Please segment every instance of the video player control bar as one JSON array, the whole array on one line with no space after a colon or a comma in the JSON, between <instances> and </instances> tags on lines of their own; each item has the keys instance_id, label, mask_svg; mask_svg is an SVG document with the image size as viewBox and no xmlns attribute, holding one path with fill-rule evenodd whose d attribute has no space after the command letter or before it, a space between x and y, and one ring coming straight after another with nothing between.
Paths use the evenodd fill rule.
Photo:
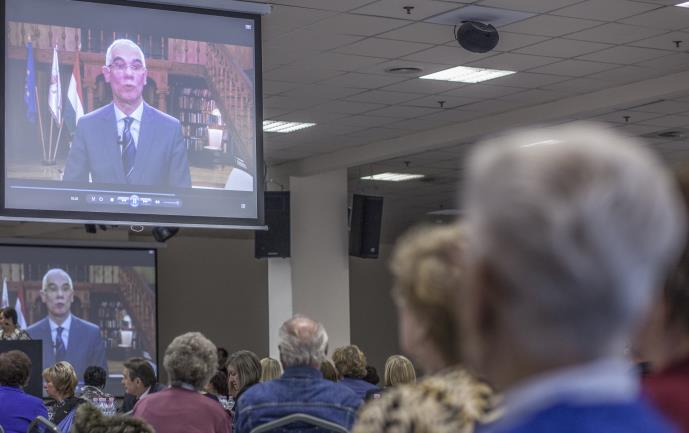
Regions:
<instances>
[{"instance_id":1,"label":"video player control bar","mask_svg":"<svg viewBox=\"0 0 689 433\"><path fill-rule=\"evenodd\" d=\"M84 195L74 194L69 196L70 202L79 202L84 201L89 204L97 204L117 206L125 206L134 208L145 207L156 207L179 208L182 206L182 202L179 198L161 197L151 197L141 196L134 194L129 195L88 193Z\"/></svg>"}]
</instances>

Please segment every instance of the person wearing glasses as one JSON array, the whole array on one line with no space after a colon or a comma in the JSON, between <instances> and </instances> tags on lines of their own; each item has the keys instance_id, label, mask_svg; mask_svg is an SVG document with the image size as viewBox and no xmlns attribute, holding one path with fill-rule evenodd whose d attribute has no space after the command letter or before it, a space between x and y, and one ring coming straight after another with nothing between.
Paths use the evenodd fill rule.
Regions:
<instances>
[{"instance_id":1,"label":"person wearing glasses","mask_svg":"<svg viewBox=\"0 0 689 433\"><path fill-rule=\"evenodd\" d=\"M107 48L105 64L102 69L105 81L110 84L114 102L81 117L78 122L63 174L63 181L108 184L126 184L152 186L167 189L192 187L186 148L180 122L176 119L150 106L143 100L142 93L147 80L146 60L140 47L128 39L117 39Z\"/></svg>"},{"instance_id":2,"label":"person wearing glasses","mask_svg":"<svg viewBox=\"0 0 689 433\"><path fill-rule=\"evenodd\" d=\"M107 365L104 342L101 337L100 329L97 325L77 317L71 313L71 308L74 298L74 290L71 278L63 269L55 268L47 271L42 280L41 300L46 306L49 313L46 317L31 325L27 330L32 339L43 340L43 366L48 367L62 361L68 361L74 368L78 377L82 377L88 366L99 366L107 371Z\"/></svg>"}]
</instances>

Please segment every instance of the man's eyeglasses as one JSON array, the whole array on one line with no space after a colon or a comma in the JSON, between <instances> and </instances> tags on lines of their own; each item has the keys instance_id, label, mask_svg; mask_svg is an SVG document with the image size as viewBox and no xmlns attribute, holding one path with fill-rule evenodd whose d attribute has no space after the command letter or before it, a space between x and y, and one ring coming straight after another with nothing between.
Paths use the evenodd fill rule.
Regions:
<instances>
[{"instance_id":1,"label":"man's eyeglasses","mask_svg":"<svg viewBox=\"0 0 689 433\"><path fill-rule=\"evenodd\" d=\"M128 69L133 73L139 73L146 69L141 63L127 64L123 62L114 62L108 66L111 70L120 73L124 73Z\"/></svg>"}]
</instances>

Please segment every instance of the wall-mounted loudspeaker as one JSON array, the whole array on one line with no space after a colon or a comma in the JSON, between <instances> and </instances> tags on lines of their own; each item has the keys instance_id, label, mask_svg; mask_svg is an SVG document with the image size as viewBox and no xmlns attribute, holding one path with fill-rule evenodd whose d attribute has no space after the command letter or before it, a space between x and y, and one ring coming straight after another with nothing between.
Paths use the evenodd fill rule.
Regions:
<instances>
[{"instance_id":1,"label":"wall-mounted loudspeaker","mask_svg":"<svg viewBox=\"0 0 689 433\"><path fill-rule=\"evenodd\" d=\"M464 48L469 51L477 53L484 53L492 50L497 46L499 39L499 34L493 25L472 21L465 21L456 31L455 36L459 44Z\"/></svg>"},{"instance_id":2,"label":"wall-mounted loudspeaker","mask_svg":"<svg viewBox=\"0 0 689 433\"><path fill-rule=\"evenodd\" d=\"M383 197L370 196L354 194L352 202L349 242L349 255L364 258L378 258L381 227L382 219Z\"/></svg>"},{"instance_id":3,"label":"wall-mounted loudspeaker","mask_svg":"<svg viewBox=\"0 0 689 433\"><path fill-rule=\"evenodd\" d=\"M290 257L291 242L290 231L290 195L289 191L273 192L266 191L265 194L264 206L265 212L265 223L268 227L267 231L259 230L255 231L255 258L281 257Z\"/></svg>"}]
</instances>

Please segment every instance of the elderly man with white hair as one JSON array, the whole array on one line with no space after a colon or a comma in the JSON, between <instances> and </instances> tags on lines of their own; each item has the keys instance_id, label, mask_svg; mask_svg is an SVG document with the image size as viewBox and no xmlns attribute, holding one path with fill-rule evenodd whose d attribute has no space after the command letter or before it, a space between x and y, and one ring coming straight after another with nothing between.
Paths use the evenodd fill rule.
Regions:
<instances>
[{"instance_id":1,"label":"elderly man with white hair","mask_svg":"<svg viewBox=\"0 0 689 433\"><path fill-rule=\"evenodd\" d=\"M672 432L666 422L642 401L633 368L624 358L625 346L637 328L665 274L676 260L685 236L685 216L675 185L657 159L638 141L597 125L573 124L563 126L519 131L478 145L469 162L464 206L468 225L467 280L459 309L467 361L505 394L504 418L485 429L496 433Z\"/></svg>"},{"instance_id":2,"label":"elderly man with white hair","mask_svg":"<svg viewBox=\"0 0 689 433\"><path fill-rule=\"evenodd\" d=\"M279 344L280 360L284 368L284 373L280 378L252 386L241 397L238 403L239 410L236 415L234 433L248 433L256 427L271 421L296 413L311 415L340 425L349 429L353 426L356 412L363 401L352 391L343 385L324 379L320 370L320 365L326 358L328 336L322 324L304 316L297 315L283 323L279 331ZM282 427L281 431L303 431L305 425L296 423Z\"/></svg>"}]
</instances>

